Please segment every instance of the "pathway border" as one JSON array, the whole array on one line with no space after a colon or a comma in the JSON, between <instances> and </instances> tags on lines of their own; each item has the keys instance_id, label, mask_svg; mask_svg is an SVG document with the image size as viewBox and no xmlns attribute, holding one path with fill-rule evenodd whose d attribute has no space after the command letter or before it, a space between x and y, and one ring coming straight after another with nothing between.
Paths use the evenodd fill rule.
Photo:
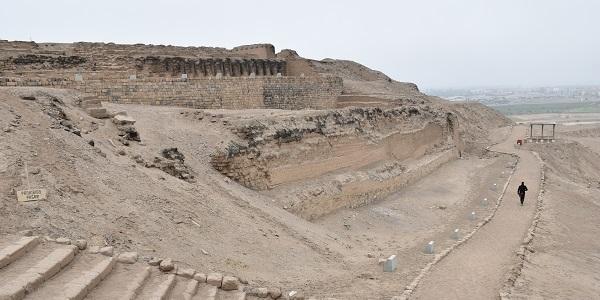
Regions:
<instances>
[{"instance_id":1,"label":"pathway border","mask_svg":"<svg viewBox=\"0 0 600 300\"><path fill-rule=\"evenodd\" d=\"M406 286L401 296L394 296L391 300L404 300L409 298L416 289L422 280L432 267L438 263L455 249L466 242L481 228L490 221L495 215L502 202L508 186L511 181L513 176L520 161L520 157L516 154L493 150L489 147L485 147L487 151L495 153L513 156L517 159L510 175L507 180L492 212L482 221L477 224L472 231L460 240L456 242L435 256L434 259L421 269L420 273L413 280L410 284Z\"/></svg>"},{"instance_id":2,"label":"pathway border","mask_svg":"<svg viewBox=\"0 0 600 300\"><path fill-rule=\"evenodd\" d=\"M525 261L527 256L534 251L531 246L539 220L544 207L543 208L544 201L543 197L545 193L544 186L545 188L545 164L537 152L532 151L533 155L537 158L541 166L541 174L535 214L532 222L528 230L527 236L524 239L516 254L518 258L518 261L509 272L504 284L499 293L499 296L501 300L511 299L511 294L515 286L517 279L521 276Z\"/></svg>"}]
</instances>

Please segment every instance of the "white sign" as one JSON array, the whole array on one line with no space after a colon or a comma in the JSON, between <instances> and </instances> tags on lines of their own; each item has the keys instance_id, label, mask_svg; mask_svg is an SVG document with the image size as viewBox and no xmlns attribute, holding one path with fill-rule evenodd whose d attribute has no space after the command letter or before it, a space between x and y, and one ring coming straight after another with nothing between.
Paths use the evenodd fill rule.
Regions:
<instances>
[{"instance_id":1,"label":"white sign","mask_svg":"<svg viewBox=\"0 0 600 300\"><path fill-rule=\"evenodd\" d=\"M45 189L29 189L31 190L27 190L17 191L17 198L19 202L25 202L32 201L45 200L47 195L47 190Z\"/></svg>"}]
</instances>

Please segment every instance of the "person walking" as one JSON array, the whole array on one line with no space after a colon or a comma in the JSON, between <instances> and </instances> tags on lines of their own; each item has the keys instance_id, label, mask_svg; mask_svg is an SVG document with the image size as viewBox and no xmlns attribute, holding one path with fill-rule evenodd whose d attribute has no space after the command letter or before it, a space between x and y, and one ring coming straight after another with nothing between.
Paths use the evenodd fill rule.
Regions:
<instances>
[{"instance_id":1,"label":"person walking","mask_svg":"<svg viewBox=\"0 0 600 300\"><path fill-rule=\"evenodd\" d=\"M522 206L523 206L525 195L526 191L528 191L528 189L525 185L523 181L520 186L518 188L517 192L520 198L521 207Z\"/></svg>"}]
</instances>

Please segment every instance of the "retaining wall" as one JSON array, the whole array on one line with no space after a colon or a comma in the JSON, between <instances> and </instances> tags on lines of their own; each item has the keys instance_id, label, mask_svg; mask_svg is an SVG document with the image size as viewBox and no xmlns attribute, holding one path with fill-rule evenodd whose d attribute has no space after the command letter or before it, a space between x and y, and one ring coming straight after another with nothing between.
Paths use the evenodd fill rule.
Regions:
<instances>
[{"instance_id":1,"label":"retaining wall","mask_svg":"<svg viewBox=\"0 0 600 300\"><path fill-rule=\"evenodd\" d=\"M192 79L162 79L152 78L131 80L127 79L97 79L67 80L63 78L43 78L39 79L25 78L0 78L0 86L45 86L75 89L90 95L95 96L102 101L129 104L169 105L208 109L243 109L262 108L285 109L322 109L335 108L337 97L342 93L342 80L338 77L212 77Z\"/></svg>"}]
</instances>

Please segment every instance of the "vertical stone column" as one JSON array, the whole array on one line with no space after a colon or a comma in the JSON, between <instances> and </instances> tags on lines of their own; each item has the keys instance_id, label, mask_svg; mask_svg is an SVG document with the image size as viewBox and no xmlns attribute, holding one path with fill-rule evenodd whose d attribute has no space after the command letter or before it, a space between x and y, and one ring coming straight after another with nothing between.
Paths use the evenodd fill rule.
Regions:
<instances>
[{"instance_id":1,"label":"vertical stone column","mask_svg":"<svg viewBox=\"0 0 600 300\"><path fill-rule=\"evenodd\" d=\"M249 75L253 74L257 75L257 64L255 60L253 59L251 59L249 63L250 65L250 69L249 67L250 73Z\"/></svg>"},{"instance_id":2,"label":"vertical stone column","mask_svg":"<svg viewBox=\"0 0 600 300\"><path fill-rule=\"evenodd\" d=\"M215 67L215 63L213 59L208 59L206 64L207 68L207 75L210 76L214 76L216 73Z\"/></svg>"},{"instance_id":3,"label":"vertical stone column","mask_svg":"<svg viewBox=\"0 0 600 300\"><path fill-rule=\"evenodd\" d=\"M241 61L237 59L233 60L232 61L232 76L236 77L240 77L241 75Z\"/></svg>"},{"instance_id":4,"label":"vertical stone column","mask_svg":"<svg viewBox=\"0 0 600 300\"><path fill-rule=\"evenodd\" d=\"M276 75L281 72L278 71L278 61L270 61L271 75Z\"/></svg>"},{"instance_id":5,"label":"vertical stone column","mask_svg":"<svg viewBox=\"0 0 600 300\"><path fill-rule=\"evenodd\" d=\"M286 61L280 61L278 64L278 72L282 74L283 76L287 76L287 65Z\"/></svg>"},{"instance_id":6,"label":"vertical stone column","mask_svg":"<svg viewBox=\"0 0 600 300\"><path fill-rule=\"evenodd\" d=\"M189 63L190 69L189 73L188 78L194 78L198 77L198 73L197 68L198 62L193 60L190 60Z\"/></svg>"},{"instance_id":7,"label":"vertical stone column","mask_svg":"<svg viewBox=\"0 0 600 300\"><path fill-rule=\"evenodd\" d=\"M271 66L270 68L271 63L272 62L268 60L264 60L264 64L265 68L263 69L265 69L264 74L265 76L269 76L274 75L271 72Z\"/></svg>"},{"instance_id":8,"label":"vertical stone column","mask_svg":"<svg viewBox=\"0 0 600 300\"><path fill-rule=\"evenodd\" d=\"M223 70L222 74L224 75L222 76L229 76L230 74L229 70L230 64L230 63L229 59L222 59Z\"/></svg>"},{"instance_id":9,"label":"vertical stone column","mask_svg":"<svg viewBox=\"0 0 600 300\"><path fill-rule=\"evenodd\" d=\"M201 77L203 77L207 76L206 74L206 70L205 61L203 59L199 59L199 70Z\"/></svg>"},{"instance_id":10,"label":"vertical stone column","mask_svg":"<svg viewBox=\"0 0 600 300\"><path fill-rule=\"evenodd\" d=\"M264 76L264 64L262 60L257 60L256 63L256 68L257 70L256 75L259 76Z\"/></svg>"}]
</instances>

